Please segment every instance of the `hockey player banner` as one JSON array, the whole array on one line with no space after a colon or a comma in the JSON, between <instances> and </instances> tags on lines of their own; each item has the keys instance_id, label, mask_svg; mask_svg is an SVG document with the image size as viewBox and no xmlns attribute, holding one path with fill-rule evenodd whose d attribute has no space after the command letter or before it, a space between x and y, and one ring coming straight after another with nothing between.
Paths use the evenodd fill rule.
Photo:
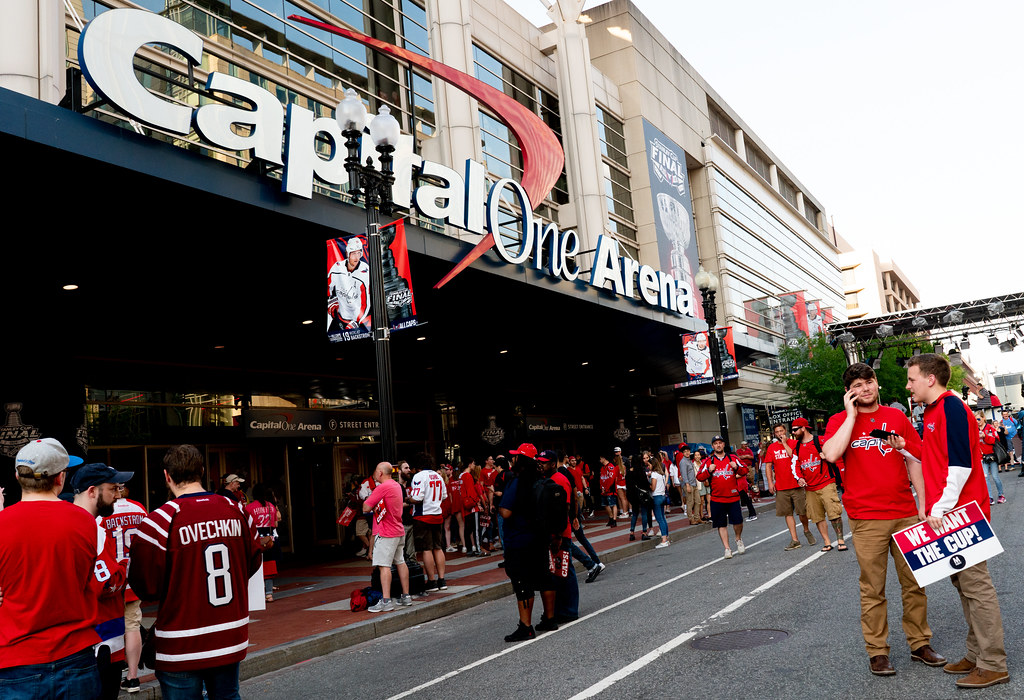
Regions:
<instances>
[{"instance_id":1,"label":"hockey player banner","mask_svg":"<svg viewBox=\"0 0 1024 700\"><path fill-rule=\"evenodd\" d=\"M812 337L825 331L824 310L821 305L821 300L811 300L806 302L808 335Z\"/></svg>"},{"instance_id":2,"label":"hockey player banner","mask_svg":"<svg viewBox=\"0 0 1024 700\"><path fill-rule=\"evenodd\" d=\"M711 384L714 380L713 369L707 332L696 332L682 335L684 354L684 363L687 376L686 380L674 386L681 388ZM715 334L718 339L723 381L738 378L738 371L731 327L717 328Z\"/></svg>"},{"instance_id":3,"label":"hockey player banner","mask_svg":"<svg viewBox=\"0 0 1024 700\"><path fill-rule=\"evenodd\" d=\"M777 296L781 303L781 316L782 328L786 343L791 347L795 347L798 343L801 336L807 337L809 335L807 306L804 291L797 291Z\"/></svg>"},{"instance_id":4,"label":"hockey player banner","mask_svg":"<svg viewBox=\"0 0 1024 700\"><path fill-rule=\"evenodd\" d=\"M937 534L925 521L894 533L893 538L911 569L919 585L923 587L1002 553L1003 549L977 502L973 501L946 514L943 518L943 527Z\"/></svg>"},{"instance_id":5,"label":"hockey player banner","mask_svg":"<svg viewBox=\"0 0 1024 700\"><path fill-rule=\"evenodd\" d=\"M643 131L647 150L649 177L654 208L657 213L655 224L661 269L668 272L672 277L688 286L694 301L692 307L696 317L703 318L703 310L700 291L696 287L694 276L698 268L698 253L692 213L692 203L684 150L648 121L643 119Z\"/></svg>"},{"instance_id":6,"label":"hockey player banner","mask_svg":"<svg viewBox=\"0 0 1024 700\"><path fill-rule=\"evenodd\" d=\"M355 234L327 240L327 313L328 337L333 343L370 337L372 332L371 288L367 237L362 234ZM417 325L414 299L403 220L398 220L381 228L381 236L385 244L383 255L383 275L385 302L392 332Z\"/></svg>"}]
</instances>

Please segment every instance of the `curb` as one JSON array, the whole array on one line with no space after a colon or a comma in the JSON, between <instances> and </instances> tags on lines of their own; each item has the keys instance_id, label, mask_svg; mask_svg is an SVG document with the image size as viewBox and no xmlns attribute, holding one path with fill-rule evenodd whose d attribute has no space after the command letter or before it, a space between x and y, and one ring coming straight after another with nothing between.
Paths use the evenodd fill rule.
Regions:
<instances>
[{"instance_id":1,"label":"curb","mask_svg":"<svg viewBox=\"0 0 1024 700\"><path fill-rule=\"evenodd\" d=\"M380 618L365 621L258 651L245 658L240 664L240 680L244 681L406 629L416 625L442 618L512 594L513 590L509 580L487 585L437 601L419 605L411 609L389 614ZM650 540L630 542L599 553L602 563L610 563L620 561L653 549L661 539L657 535ZM670 542L682 541L712 530L710 524L688 526L669 535ZM151 681L142 685L139 693L133 695L134 700L155 700L161 697L159 682ZM577 574L585 570L579 563L575 562Z\"/></svg>"}]
</instances>

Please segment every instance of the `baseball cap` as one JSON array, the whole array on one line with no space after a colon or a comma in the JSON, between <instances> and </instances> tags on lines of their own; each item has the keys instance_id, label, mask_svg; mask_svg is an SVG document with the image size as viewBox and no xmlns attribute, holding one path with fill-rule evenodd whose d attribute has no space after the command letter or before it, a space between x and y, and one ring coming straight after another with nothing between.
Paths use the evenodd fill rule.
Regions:
<instances>
[{"instance_id":1,"label":"baseball cap","mask_svg":"<svg viewBox=\"0 0 1024 700\"><path fill-rule=\"evenodd\" d=\"M62 444L54 438L42 438L30 442L17 453L15 462L17 471L27 476L30 470L32 476L36 478L55 475L69 467L82 464L84 460L79 457L69 456Z\"/></svg>"},{"instance_id":2,"label":"baseball cap","mask_svg":"<svg viewBox=\"0 0 1024 700\"><path fill-rule=\"evenodd\" d=\"M236 474L233 473L228 475L224 479L224 484L226 485L232 483L236 481L240 483L245 483L245 480L240 477Z\"/></svg>"},{"instance_id":3,"label":"baseball cap","mask_svg":"<svg viewBox=\"0 0 1024 700\"><path fill-rule=\"evenodd\" d=\"M720 435L714 435L711 441L713 443L717 441L721 441L724 442L724 438Z\"/></svg>"},{"instance_id":4,"label":"baseball cap","mask_svg":"<svg viewBox=\"0 0 1024 700\"><path fill-rule=\"evenodd\" d=\"M518 455L523 455L531 458L536 459L538 452L535 446L530 443L523 443L515 450L511 450L509 454Z\"/></svg>"},{"instance_id":5,"label":"baseball cap","mask_svg":"<svg viewBox=\"0 0 1024 700\"><path fill-rule=\"evenodd\" d=\"M96 486L106 483L118 484L127 482L134 476L134 472L120 472L110 466L100 463L91 463L83 465L76 471L71 480L71 485L75 494L82 493L92 486Z\"/></svg>"},{"instance_id":6,"label":"baseball cap","mask_svg":"<svg viewBox=\"0 0 1024 700\"><path fill-rule=\"evenodd\" d=\"M614 453L621 453L622 451L621 447L614 447L613 450Z\"/></svg>"},{"instance_id":7,"label":"baseball cap","mask_svg":"<svg viewBox=\"0 0 1024 700\"><path fill-rule=\"evenodd\" d=\"M542 462L557 462L557 453L553 450L543 450L537 458L537 461Z\"/></svg>"},{"instance_id":8,"label":"baseball cap","mask_svg":"<svg viewBox=\"0 0 1024 700\"><path fill-rule=\"evenodd\" d=\"M791 423L793 428L799 427L808 428L810 427L809 421L805 418L801 417L796 419Z\"/></svg>"}]
</instances>

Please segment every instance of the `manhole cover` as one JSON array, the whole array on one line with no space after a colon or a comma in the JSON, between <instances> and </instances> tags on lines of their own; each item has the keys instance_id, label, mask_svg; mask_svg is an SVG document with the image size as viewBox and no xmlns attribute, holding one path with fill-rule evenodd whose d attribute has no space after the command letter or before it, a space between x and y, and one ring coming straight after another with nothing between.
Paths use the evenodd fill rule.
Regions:
<instances>
[{"instance_id":1,"label":"manhole cover","mask_svg":"<svg viewBox=\"0 0 1024 700\"><path fill-rule=\"evenodd\" d=\"M694 649L717 651L745 649L778 642L788 637L790 633L775 629L747 629L727 632L696 638L689 643Z\"/></svg>"}]
</instances>

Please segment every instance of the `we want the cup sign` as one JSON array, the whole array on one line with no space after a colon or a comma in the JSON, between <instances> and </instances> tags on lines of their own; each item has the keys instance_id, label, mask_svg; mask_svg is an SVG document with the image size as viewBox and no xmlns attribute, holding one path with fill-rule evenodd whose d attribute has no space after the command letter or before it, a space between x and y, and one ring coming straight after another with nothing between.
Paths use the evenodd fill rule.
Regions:
<instances>
[{"instance_id":1,"label":"we want the cup sign","mask_svg":"<svg viewBox=\"0 0 1024 700\"><path fill-rule=\"evenodd\" d=\"M922 522L895 533L893 537L920 586L925 586L986 560L1002 552L1002 548L989 523L977 503L973 501L946 514L943 518L943 526L940 532L935 532L927 523Z\"/></svg>"}]
</instances>

